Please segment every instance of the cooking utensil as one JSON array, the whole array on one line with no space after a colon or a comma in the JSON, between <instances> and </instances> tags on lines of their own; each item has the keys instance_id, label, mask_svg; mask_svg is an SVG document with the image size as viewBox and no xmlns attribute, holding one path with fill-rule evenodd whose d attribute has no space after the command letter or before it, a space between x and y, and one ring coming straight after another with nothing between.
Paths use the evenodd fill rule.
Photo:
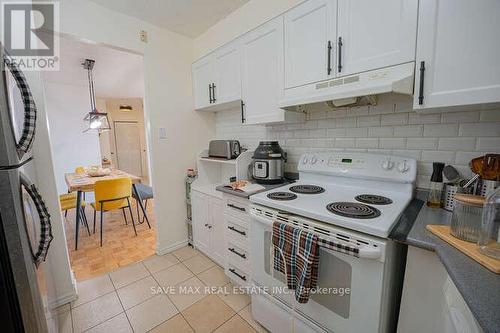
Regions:
<instances>
[{"instance_id":1,"label":"cooking utensil","mask_svg":"<svg viewBox=\"0 0 500 333\"><path fill-rule=\"evenodd\" d=\"M482 157L477 157L471 160L469 164L470 167L473 173L477 174L480 176L482 175L482 171L483 165L484 156L480 156Z\"/></svg>"},{"instance_id":2,"label":"cooking utensil","mask_svg":"<svg viewBox=\"0 0 500 333\"><path fill-rule=\"evenodd\" d=\"M473 177L462 186L463 189L467 189L469 187L478 179L480 175L479 174L475 174Z\"/></svg>"},{"instance_id":3,"label":"cooking utensil","mask_svg":"<svg viewBox=\"0 0 500 333\"><path fill-rule=\"evenodd\" d=\"M486 154L483 159L481 173L481 178L485 180L500 180L500 154Z\"/></svg>"},{"instance_id":4,"label":"cooking utensil","mask_svg":"<svg viewBox=\"0 0 500 333\"><path fill-rule=\"evenodd\" d=\"M443 174L450 184L451 183L456 184L460 182L461 179L460 174L456 168L450 165L446 165L443 170Z\"/></svg>"}]
</instances>

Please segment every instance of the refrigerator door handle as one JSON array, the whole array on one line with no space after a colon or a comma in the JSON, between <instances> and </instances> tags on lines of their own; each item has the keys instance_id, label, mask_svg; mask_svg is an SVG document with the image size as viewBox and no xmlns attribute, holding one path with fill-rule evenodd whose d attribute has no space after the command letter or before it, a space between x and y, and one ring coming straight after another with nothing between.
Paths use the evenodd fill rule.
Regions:
<instances>
[{"instance_id":1,"label":"refrigerator door handle","mask_svg":"<svg viewBox=\"0 0 500 333\"><path fill-rule=\"evenodd\" d=\"M24 119L21 137L16 145L17 150L20 158L26 153L30 151L34 140L37 114L37 108L25 77L23 73L11 59L3 49L3 60L13 77L21 94L24 107Z\"/></svg>"},{"instance_id":2,"label":"refrigerator door handle","mask_svg":"<svg viewBox=\"0 0 500 333\"><path fill-rule=\"evenodd\" d=\"M34 259L35 264L37 267L43 261L45 261L50 245L50 244L53 239L51 224L50 215L44 202L35 185L30 183L22 174L21 177L21 183L35 204L36 209L39 217L40 223L40 239L36 253L32 251Z\"/></svg>"}]
</instances>

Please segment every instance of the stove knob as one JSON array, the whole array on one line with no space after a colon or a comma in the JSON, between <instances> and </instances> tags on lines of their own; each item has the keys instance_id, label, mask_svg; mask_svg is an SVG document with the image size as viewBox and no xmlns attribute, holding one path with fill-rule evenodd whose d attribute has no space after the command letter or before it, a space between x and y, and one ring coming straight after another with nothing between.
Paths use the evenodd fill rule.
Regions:
<instances>
[{"instance_id":1,"label":"stove knob","mask_svg":"<svg viewBox=\"0 0 500 333\"><path fill-rule=\"evenodd\" d=\"M383 161L382 165L382 169L387 170L389 170L393 168L394 164L394 162L393 162L389 159L384 161Z\"/></svg>"},{"instance_id":2,"label":"stove knob","mask_svg":"<svg viewBox=\"0 0 500 333\"><path fill-rule=\"evenodd\" d=\"M315 164L317 162L317 158L313 156L311 159L311 164Z\"/></svg>"},{"instance_id":3,"label":"stove knob","mask_svg":"<svg viewBox=\"0 0 500 333\"><path fill-rule=\"evenodd\" d=\"M302 159L302 164L307 164L308 163L308 159L307 156L304 156L303 161Z\"/></svg>"},{"instance_id":4,"label":"stove knob","mask_svg":"<svg viewBox=\"0 0 500 333\"><path fill-rule=\"evenodd\" d=\"M407 162L408 161L403 161L397 164L399 165L397 167L400 172L403 173L407 172L409 170L409 166Z\"/></svg>"}]
</instances>

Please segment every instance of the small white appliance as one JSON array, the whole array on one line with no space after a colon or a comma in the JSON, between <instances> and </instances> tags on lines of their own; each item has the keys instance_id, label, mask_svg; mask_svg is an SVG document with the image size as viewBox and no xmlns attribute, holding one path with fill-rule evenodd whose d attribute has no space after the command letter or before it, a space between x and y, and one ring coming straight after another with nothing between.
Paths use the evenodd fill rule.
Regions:
<instances>
[{"instance_id":1,"label":"small white appliance","mask_svg":"<svg viewBox=\"0 0 500 333\"><path fill-rule=\"evenodd\" d=\"M388 332L395 328L399 291L401 287L400 279L402 260L401 247L387 238L392 228L412 198L416 176L416 160L407 158L354 152L303 154L298 165L300 181L249 197L252 203L250 211L252 221L250 230L252 283L261 292L252 294L252 311L255 319L272 332ZM272 225L275 220L304 229L340 245L348 246L356 250L348 253L321 248L318 281L319 293L312 295L307 303L301 304L295 301L293 293L286 292L286 276L273 269Z\"/></svg>"}]
</instances>

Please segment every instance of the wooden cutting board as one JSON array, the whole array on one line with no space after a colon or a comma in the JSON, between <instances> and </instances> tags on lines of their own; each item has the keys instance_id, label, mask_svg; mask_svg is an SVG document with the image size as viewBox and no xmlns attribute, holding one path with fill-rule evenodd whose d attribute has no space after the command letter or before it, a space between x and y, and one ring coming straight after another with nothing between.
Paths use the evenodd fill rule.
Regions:
<instances>
[{"instance_id":1,"label":"wooden cutting board","mask_svg":"<svg viewBox=\"0 0 500 333\"><path fill-rule=\"evenodd\" d=\"M459 250L496 274L500 274L500 261L485 255L479 252L477 244L461 240L455 237L450 234L450 227L443 225L427 225L425 228Z\"/></svg>"}]
</instances>

